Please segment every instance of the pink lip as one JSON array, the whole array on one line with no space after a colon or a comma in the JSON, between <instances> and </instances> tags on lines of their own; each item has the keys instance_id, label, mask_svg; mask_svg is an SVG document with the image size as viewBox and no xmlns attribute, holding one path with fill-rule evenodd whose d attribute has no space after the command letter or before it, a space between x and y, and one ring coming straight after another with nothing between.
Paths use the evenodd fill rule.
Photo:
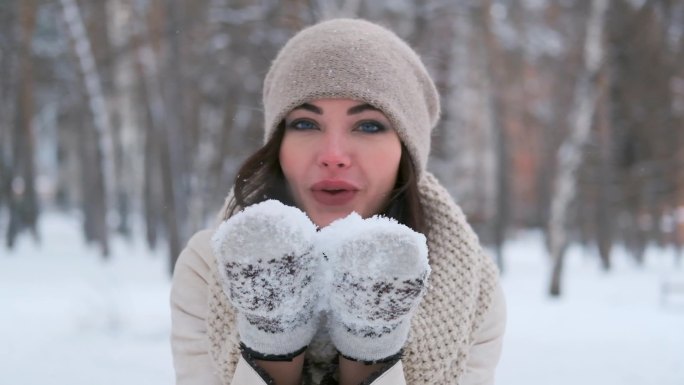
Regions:
<instances>
[{"instance_id":1,"label":"pink lip","mask_svg":"<svg viewBox=\"0 0 684 385\"><path fill-rule=\"evenodd\" d=\"M325 181L318 182L311 186L312 197L320 204L331 206L340 206L349 203L355 196L359 189L359 188L349 182L337 180L323 180Z\"/></svg>"}]
</instances>

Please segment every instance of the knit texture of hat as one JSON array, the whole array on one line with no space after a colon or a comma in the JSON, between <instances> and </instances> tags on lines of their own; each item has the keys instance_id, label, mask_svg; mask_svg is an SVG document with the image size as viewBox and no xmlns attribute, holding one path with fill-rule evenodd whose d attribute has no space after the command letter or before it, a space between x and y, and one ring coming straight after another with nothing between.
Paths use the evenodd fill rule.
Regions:
<instances>
[{"instance_id":1,"label":"knit texture of hat","mask_svg":"<svg viewBox=\"0 0 684 385\"><path fill-rule=\"evenodd\" d=\"M409 152L419 175L424 173L430 149L430 134L438 120L440 112L439 96L435 86L420 58L407 43L385 28L367 21L355 19L333 19L309 27L301 31L289 40L276 57L265 79L263 94L265 118L265 142L270 139L278 125L292 109L304 103L323 98L346 98L365 102L381 110L388 118Z\"/></svg>"}]
</instances>

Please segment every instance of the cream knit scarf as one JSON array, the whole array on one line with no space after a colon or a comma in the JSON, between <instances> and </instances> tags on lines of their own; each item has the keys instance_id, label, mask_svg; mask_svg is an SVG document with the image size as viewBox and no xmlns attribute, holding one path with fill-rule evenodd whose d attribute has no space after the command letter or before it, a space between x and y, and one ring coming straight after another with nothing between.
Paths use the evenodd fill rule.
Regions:
<instances>
[{"instance_id":1,"label":"cream knit scarf","mask_svg":"<svg viewBox=\"0 0 684 385\"><path fill-rule=\"evenodd\" d=\"M428 292L412 320L411 330L402 360L407 384L457 384L464 371L473 335L491 304L498 273L491 259L483 254L476 235L466 221L464 214L432 174L426 173L419 184L420 197L425 209L428 231L429 260L432 270ZM239 356L239 339L235 325L235 314L226 299L217 280L216 266L212 266L213 276L209 283L209 313L207 317L210 352L224 384L230 384ZM319 362L329 362L334 351L325 335L315 337L307 352L307 356L313 367Z\"/></svg>"}]
</instances>

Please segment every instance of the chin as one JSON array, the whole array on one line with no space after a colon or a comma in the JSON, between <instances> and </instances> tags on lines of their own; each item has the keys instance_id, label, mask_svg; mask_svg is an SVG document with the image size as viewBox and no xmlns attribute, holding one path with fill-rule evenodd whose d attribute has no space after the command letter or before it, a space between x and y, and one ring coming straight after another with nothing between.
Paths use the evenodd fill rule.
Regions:
<instances>
[{"instance_id":1,"label":"chin","mask_svg":"<svg viewBox=\"0 0 684 385\"><path fill-rule=\"evenodd\" d=\"M313 222L320 228L326 227L327 226L336 220L343 218L349 215L349 214L355 210L351 209L343 212L329 213L322 213L318 215L312 215L310 216Z\"/></svg>"},{"instance_id":2,"label":"chin","mask_svg":"<svg viewBox=\"0 0 684 385\"><path fill-rule=\"evenodd\" d=\"M317 227L322 228L327 226L336 220L344 217L344 215L333 216L331 215L323 215L325 216L321 216L313 218L312 220L315 224Z\"/></svg>"}]
</instances>

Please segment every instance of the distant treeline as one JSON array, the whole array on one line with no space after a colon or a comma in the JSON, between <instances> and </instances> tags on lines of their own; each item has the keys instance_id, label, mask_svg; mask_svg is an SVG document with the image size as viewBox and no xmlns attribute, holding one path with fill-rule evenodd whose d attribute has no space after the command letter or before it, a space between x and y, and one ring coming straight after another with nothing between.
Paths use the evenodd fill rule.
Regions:
<instances>
[{"instance_id":1,"label":"distant treeline","mask_svg":"<svg viewBox=\"0 0 684 385\"><path fill-rule=\"evenodd\" d=\"M387 25L412 44L422 56L441 92L443 116L433 135L433 153L428 167L447 185L505 271L502 245L517 229L538 228L546 232L551 258L560 266L566 245L577 241L594 247L603 267L609 270L612 245L623 242L638 261L649 242L681 248L684 238L684 4L677 0L635 1L622 0L478 1L407 0L382 2L355 0L338 1L118 0L76 1L9 0L0 2L0 230L8 248L24 233L36 232L41 213L47 209L67 209L82 213L85 238L98 244L106 258L112 233L144 232L150 247L167 246L171 265L190 235L214 220L242 160L261 144L261 82L279 47L300 28L331 16L359 16ZM140 217L143 227L132 224Z\"/></svg>"}]
</instances>

